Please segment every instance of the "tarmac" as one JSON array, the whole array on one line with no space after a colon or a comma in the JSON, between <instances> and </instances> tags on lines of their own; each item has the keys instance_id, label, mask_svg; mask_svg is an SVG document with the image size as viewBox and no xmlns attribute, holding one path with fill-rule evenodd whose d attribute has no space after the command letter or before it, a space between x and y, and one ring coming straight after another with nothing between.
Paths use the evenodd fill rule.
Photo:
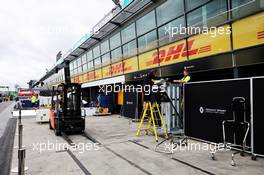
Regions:
<instances>
[{"instance_id":1,"label":"tarmac","mask_svg":"<svg viewBox=\"0 0 264 175\"><path fill-rule=\"evenodd\" d=\"M141 132L141 136L137 137L135 135L138 124L117 115L97 117L91 116L86 117L86 135L55 136L53 130L50 130L48 123L41 124L36 122L34 116L23 117L22 122L24 126L23 135L23 144L26 149L26 165L28 169L25 174L32 175L54 175L78 175L82 174L105 175L141 175L145 174L150 175L163 174L204 175L222 175L226 174L239 175L263 175L264 171L264 158L259 158L255 161L251 160L251 156L245 156L235 155L236 166L230 165L232 151L229 151L216 153L216 160L212 160L210 156L210 150L199 149L175 150L173 154L169 153L168 149L169 142L167 141L155 151L157 143L152 135L145 135L144 131ZM15 170L17 166L17 147L18 137L16 133L14 141L11 170ZM208 144L189 139L187 145L198 144L208 145ZM165 139L159 138L159 142ZM9 173L13 175L17 173Z\"/></svg>"}]
</instances>

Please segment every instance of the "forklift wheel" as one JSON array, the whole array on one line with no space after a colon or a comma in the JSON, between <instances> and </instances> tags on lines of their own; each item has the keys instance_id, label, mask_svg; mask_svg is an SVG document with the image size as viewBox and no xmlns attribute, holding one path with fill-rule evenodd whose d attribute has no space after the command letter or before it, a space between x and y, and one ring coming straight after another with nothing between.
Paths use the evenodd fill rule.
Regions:
<instances>
[{"instance_id":1,"label":"forklift wheel","mask_svg":"<svg viewBox=\"0 0 264 175\"><path fill-rule=\"evenodd\" d=\"M54 131L56 136L60 136L61 134L61 132L60 131L56 129L56 128L55 126Z\"/></svg>"},{"instance_id":2,"label":"forklift wheel","mask_svg":"<svg viewBox=\"0 0 264 175\"><path fill-rule=\"evenodd\" d=\"M252 155L251 159L255 161L257 159L256 155Z\"/></svg>"}]
</instances>

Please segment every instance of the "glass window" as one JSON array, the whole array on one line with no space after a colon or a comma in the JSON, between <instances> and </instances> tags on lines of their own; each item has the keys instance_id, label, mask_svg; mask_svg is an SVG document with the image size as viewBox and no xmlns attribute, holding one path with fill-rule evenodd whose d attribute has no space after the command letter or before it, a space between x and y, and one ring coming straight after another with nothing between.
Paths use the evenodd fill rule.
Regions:
<instances>
[{"instance_id":1,"label":"glass window","mask_svg":"<svg viewBox=\"0 0 264 175\"><path fill-rule=\"evenodd\" d=\"M103 66L111 64L110 63L110 53L108 53L102 56L102 64Z\"/></svg>"},{"instance_id":2,"label":"glass window","mask_svg":"<svg viewBox=\"0 0 264 175\"><path fill-rule=\"evenodd\" d=\"M108 40L104 41L101 45L101 54L103 54L109 51L109 41Z\"/></svg>"},{"instance_id":3,"label":"glass window","mask_svg":"<svg viewBox=\"0 0 264 175\"><path fill-rule=\"evenodd\" d=\"M248 4L249 2L256 1L254 0L232 0L232 8L237 7Z\"/></svg>"},{"instance_id":4,"label":"glass window","mask_svg":"<svg viewBox=\"0 0 264 175\"><path fill-rule=\"evenodd\" d=\"M94 58L96 58L100 56L100 47L98 46L94 48L93 49L93 54Z\"/></svg>"},{"instance_id":5,"label":"glass window","mask_svg":"<svg viewBox=\"0 0 264 175\"><path fill-rule=\"evenodd\" d=\"M235 18L239 18L253 13L257 11L262 10L264 9L264 0L232 0L232 9L233 7L232 13L232 17Z\"/></svg>"},{"instance_id":6,"label":"glass window","mask_svg":"<svg viewBox=\"0 0 264 175\"><path fill-rule=\"evenodd\" d=\"M139 47L138 45L139 52L141 52L151 49L155 47L157 47L157 39L156 30L153 31L148 33L138 38L138 43Z\"/></svg>"},{"instance_id":7,"label":"glass window","mask_svg":"<svg viewBox=\"0 0 264 175\"><path fill-rule=\"evenodd\" d=\"M78 67L82 65L82 61L80 56L77 60L77 65Z\"/></svg>"},{"instance_id":8,"label":"glass window","mask_svg":"<svg viewBox=\"0 0 264 175\"><path fill-rule=\"evenodd\" d=\"M111 54L111 58L112 62L114 62L118 61L122 58L122 54L121 47L118 47L118 48L112 51Z\"/></svg>"},{"instance_id":9,"label":"glass window","mask_svg":"<svg viewBox=\"0 0 264 175\"><path fill-rule=\"evenodd\" d=\"M136 40L134 40L124 45L123 46L123 57L128 57L136 54L137 53L137 49Z\"/></svg>"},{"instance_id":10,"label":"glass window","mask_svg":"<svg viewBox=\"0 0 264 175\"><path fill-rule=\"evenodd\" d=\"M94 64L95 68L97 68L101 66L101 58L99 58L101 57L97 58L94 60Z\"/></svg>"},{"instance_id":11,"label":"glass window","mask_svg":"<svg viewBox=\"0 0 264 175\"><path fill-rule=\"evenodd\" d=\"M72 67L74 66L72 61L71 63L70 61L69 68L70 66L70 70L71 72L74 68Z\"/></svg>"},{"instance_id":12,"label":"glass window","mask_svg":"<svg viewBox=\"0 0 264 175\"><path fill-rule=\"evenodd\" d=\"M216 26L225 22L227 18L227 14L223 12L225 12L227 11L227 7L226 0L214 0L206 5L191 12L187 14L187 22L189 26L197 26L201 27L206 26L210 27L211 26Z\"/></svg>"},{"instance_id":13,"label":"glass window","mask_svg":"<svg viewBox=\"0 0 264 175\"><path fill-rule=\"evenodd\" d=\"M86 55L87 55L87 60L88 62L92 60L93 60L93 54L91 49L90 51L88 51Z\"/></svg>"},{"instance_id":14,"label":"glass window","mask_svg":"<svg viewBox=\"0 0 264 175\"><path fill-rule=\"evenodd\" d=\"M77 73L80 74L82 73L82 66L81 66L77 68Z\"/></svg>"},{"instance_id":15,"label":"glass window","mask_svg":"<svg viewBox=\"0 0 264 175\"><path fill-rule=\"evenodd\" d=\"M93 69L94 65L93 61L89 61L91 62L88 62L88 70L89 70Z\"/></svg>"},{"instance_id":16,"label":"glass window","mask_svg":"<svg viewBox=\"0 0 264 175\"><path fill-rule=\"evenodd\" d=\"M122 42L123 44L126 43L131 40L135 38L136 36L135 29L135 25L134 23L130 25L129 26L122 30L121 35L122 33Z\"/></svg>"},{"instance_id":17,"label":"glass window","mask_svg":"<svg viewBox=\"0 0 264 175\"><path fill-rule=\"evenodd\" d=\"M185 33L183 29L181 32L181 29L185 27L185 24L184 17L180 17L169 23L163 26L158 29L159 37L159 44L162 45L178 40L184 37L185 35Z\"/></svg>"},{"instance_id":18,"label":"glass window","mask_svg":"<svg viewBox=\"0 0 264 175\"><path fill-rule=\"evenodd\" d=\"M88 64L83 64L82 68L84 73L85 72L86 72L88 68L87 65Z\"/></svg>"},{"instance_id":19,"label":"glass window","mask_svg":"<svg viewBox=\"0 0 264 175\"><path fill-rule=\"evenodd\" d=\"M81 57L82 59L82 64L83 64L87 63L86 54L85 54Z\"/></svg>"},{"instance_id":20,"label":"glass window","mask_svg":"<svg viewBox=\"0 0 264 175\"><path fill-rule=\"evenodd\" d=\"M74 69L78 67L77 64L77 60L74 60L73 63L73 67Z\"/></svg>"},{"instance_id":21,"label":"glass window","mask_svg":"<svg viewBox=\"0 0 264 175\"><path fill-rule=\"evenodd\" d=\"M186 8L188 11L203 5L204 4L205 4L209 1L211 0L185 0L186 2Z\"/></svg>"},{"instance_id":22,"label":"glass window","mask_svg":"<svg viewBox=\"0 0 264 175\"><path fill-rule=\"evenodd\" d=\"M140 35L141 35L155 28L156 24L155 23L155 15L154 11L151 11L151 12L144 16L138 20L137 19L136 25L137 23L137 34Z\"/></svg>"},{"instance_id":23,"label":"glass window","mask_svg":"<svg viewBox=\"0 0 264 175\"><path fill-rule=\"evenodd\" d=\"M183 14L184 10L183 0L167 0L167 1L156 9L157 15L157 20L158 26L163 24L169 21L178 16Z\"/></svg>"},{"instance_id":24,"label":"glass window","mask_svg":"<svg viewBox=\"0 0 264 175\"><path fill-rule=\"evenodd\" d=\"M110 44L111 50L121 45L121 42L120 33L115 34L113 37L110 38Z\"/></svg>"}]
</instances>

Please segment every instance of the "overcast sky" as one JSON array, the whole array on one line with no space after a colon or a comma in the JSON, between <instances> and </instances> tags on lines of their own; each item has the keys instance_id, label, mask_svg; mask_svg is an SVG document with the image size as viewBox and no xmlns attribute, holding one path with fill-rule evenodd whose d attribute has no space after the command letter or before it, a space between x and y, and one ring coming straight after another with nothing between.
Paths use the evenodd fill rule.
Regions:
<instances>
[{"instance_id":1,"label":"overcast sky","mask_svg":"<svg viewBox=\"0 0 264 175\"><path fill-rule=\"evenodd\" d=\"M61 50L65 52L75 44L84 34L89 32L92 27L106 14L115 6L112 0L10 0L1 2L0 11L0 85L9 85L12 89L16 83L23 87L27 87L27 82L32 79L38 79L45 74L45 69L51 67L55 62L57 53Z\"/></svg>"}]
</instances>

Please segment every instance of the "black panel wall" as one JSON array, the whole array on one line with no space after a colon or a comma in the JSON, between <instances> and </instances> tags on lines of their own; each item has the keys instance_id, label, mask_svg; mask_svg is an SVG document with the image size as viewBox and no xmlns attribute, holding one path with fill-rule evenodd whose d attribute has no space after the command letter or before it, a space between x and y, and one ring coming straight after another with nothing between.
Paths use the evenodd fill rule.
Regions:
<instances>
[{"instance_id":1,"label":"black panel wall","mask_svg":"<svg viewBox=\"0 0 264 175\"><path fill-rule=\"evenodd\" d=\"M207 141L219 143L219 142L223 142L222 125L222 120L233 119L231 108L231 104L233 97L243 97L246 99L247 107L247 121L250 121L250 79L239 79L241 80L223 81L215 81L200 83L194 83L186 84L184 89L185 103L185 121L185 134L191 137L196 138ZM230 129L227 129L227 141L233 143L233 135ZM250 145L250 137L248 137L248 145Z\"/></svg>"},{"instance_id":2,"label":"black panel wall","mask_svg":"<svg viewBox=\"0 0 264 175\"><path fill-rule=\"evenodd\" d=\"M253 79L253 151L255 154L259 154L264 155L264 141L263 137L264 129L263 124L264 126L264 113L263 109L264 103L263 104L264 96L264 92L263 94L264 86L264 78L255 78L257 79Z\"/></svg>"}]
</instances>

